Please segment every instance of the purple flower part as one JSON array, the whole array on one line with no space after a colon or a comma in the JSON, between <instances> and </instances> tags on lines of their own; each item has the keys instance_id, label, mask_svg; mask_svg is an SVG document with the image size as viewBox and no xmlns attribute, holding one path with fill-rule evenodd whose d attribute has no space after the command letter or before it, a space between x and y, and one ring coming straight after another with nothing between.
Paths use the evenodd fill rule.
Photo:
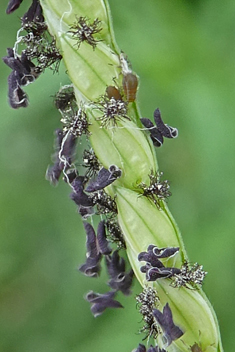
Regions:
<instances>
[{"instance_id":1,"label":"purple flower part","mask_svg":"<svg viewBox=\"0 0 235 352\"><path fill-rule=\"evenodd\" d=\"M99 251L97 247L96 235L94 229L92 225L86 222L84 222L84 226L86 233L87 239L86 243L87 253L87 258L97 258L98 254L99 256Z\"/></svg>"},{"instance_id":2,"label":"purple flower part","mask_svg":"<svg viewBox=\"0 0 235 352\"><path fill-rule=\"evenodd\" d=\"M13 71L14 72L18 82L19 86L24 86L34 81L38 76L39 75L35 73L35 66L27 57L25 53L22 53L21 58L17 57L15 59L13 49L9 48L7 50L8 54L9 55L2 58L5 64L9 66Z\"/></svg>"},{"instance_id":3,"label":"purple flower part","mask_svg":"<svg viewBox=\"0 0 235 352\"><path fill-rule=\"evenodd\" d=\"M70 197L78 206L87 207L92 207L94 204L92 199L83 191L84 187L84 178L83 176L79 176L75 178L72 183L73 191L70 195Z\"/></svg>"},{"instance_id":4,"label":"purple flower part","mask_svg":"<svg viewBox=\"0 0 235 352\"><path fill-rule=\"evenodd\" d=\"M8 91L9 103L12 108L16 109L22 107L27 107L28 105L28 99L26 94L20 87L18 83L18 78L15 73L14 70L8 77Z\"/></svg>"},{"instance_id":5,"label":"purple flower part","mask_svg":"<svg viewBox=\"0 0 235 352\"><path fill-rule=\"evenodd\" d=\"M86 263L79 267L79 270L85 274L86 276L95 277L99 276L100 271L101 269L100 262L102 257L98 250L97 245L96 237L94 229L89 223L84 222L84 226L86 233L87 237L86 244L87 250L86 257L87 255Z\"/></svg>"},{"instance_id":6,"label":"purple flower part","mask_svg":"<svg viewBox=\"0 0 235 352\"><path fill-rule=\"evenodd\" d=\"M146 266L148 265L143 265L145 266L141 266L140 269L140 271L143 273L145 273L150 269Z\"/></svg>"},{"instance_id":7,"label":"purple flower part","mask_svg":"<svg viewBox=\"0 0 235 352\"><path fill-rule=\"evenodd\" d=\"M131 288L132 283L134 275L134 273L132 269L127 273L125 273L125 263L124 259L119 256L118 251L114 251L113 255L111 256L107 256L106 259L106 263L109 275L110 275L110 279L108 283L110 287L117 291L121 291L124 295L129 295L131 292L130 288Z\"/></svg>"},{"instance_id":8,"label":"purple flower part","mask_svg":"<svg viewBox=\"0 0 235 352\"><path fill-rule=\"evenodd\" d=\"M76 178L77 176L78 178L78 171L75 169L71 169L66 172L66 177L65 175L63 180L67 183L71 184Z\"/></svg>"},{"instance_id":9,"label":"purple flower part","mask_svg":"<svg viewBox=\"0 0 235 352\"><path fill-rule=\"evenodd\" d=\"M120 273L124 273L125 271L125 262L124 258L121 258L118 253L118 250L115 250L112 255L106 257L106 263L108 271L109 274L111 278L116 278Z\"/></svg>"},{"instance_id":10,"label":"purple flower part","mask_svg":"<svg viewBox=\"0 0 235 352\"><path fill-rule=\"evenodd\" d=\"M29 9L28 10L21 19L23 24L25 24L31 22L44 22L44 16L43 18L42 8L38 0L33 0L33 1Z\"/></svg>"},{"instance_id":11,"label":"purple flower part","mask_svg":"<svg viewBox=\"0 0 235 352\"><path fill-rule=\"evenodd\" d=\"M91 303L91 308L92 314L96 317L102 314L106 308L123 308L123 306L117 301L113 299L115 295L116 292L111 291L104 294L99 294L92 291L90 291L86 296L86 300Z\"/></svg>"},{"instance_id":12,"label":"purple flower part","mask_svg":"<svg viewBox=\"0 0 235 352\"><path fill-rule=\"evenodd\" d=\"M146 352L146 347L144 345L140 344L139 344L137 348L138 349L136 349L132 352Z\"/></svg>"},{"instance_id":13,"label":"purple flower part","mask_svg":"<svg viewBox=\"0 0 235 352\"><path fill-rule=\"evenodd\" d=\"M161 147L164 141L162 134L157 130L156 129L156 133L152 134L150 134L150 136L155 147Z\"/></svg>"},{"instance_id":14,"label":"purple flower part","mask_svg":"<svg viewBox=\"0 0 235 352\"><path fill-rule=\"evenodd\" d=\"M89 217L93 215L94 215L94 209L92 207L86 208L88 207L79 206L78 211L81 216L83 220L85 220Z\"/></svg>"},{"instance_id":15,"label":"purple flower part","mask_svg":"<svg viewBox=\"0 0 235 352\"><path fill-rule=\"evenodd\" d=\"M81 207L86 208L93 207L94 204L93 203L92 199L90 199L88 195L87 195L82 191L78 192L73 192L70 194L70 198L79 206L83 206ZM74 181L73 182L74 184Z\"/></svg>"},{"instance_id":16,"label":"purple flower part","mask_svg":"<svg viewBox=\"0 0 235 352\"><path fill-rule=\"evenodd\" d=\"M152 345L148 348L147 352L158 352L158 347L153 347ZM157 348L157 349L156 350L156 348Z\"/></svg>"},{"instance_id":17,"label":"purple flower part","mask_svg":"<svg viewBox=\"0 0 235 352\"><path fill-rule=\"evenodd\" d=\"M157 346L154 347L151 345L147 352L166 352L165 349L161 349Z\"/></svg>"},{"instance_id":18,"label":"purple flower part","mask_svg":"<svg viewBox=\"0 0 235 352\"><path fill-rule=\"evenodd\" d=\"M62 138L63 137L61 142L59 151L58 156L59 158L64 159L63 161L69 166L71 165L75 150L76 142L76 137L72 134L68 133L64 134L62 131ZM66 138L65 140L63 139ZM60 131L62 130L58 130Z\"/></svg>"},{"instance_id":19,"label":"purple flower part","mask_svg":"<svg viewBox=\"0 0 235 352\"><path fill-rule=\"evenodd\" d=\"M163 136L161 132L158 129L151 121L150 119L146 118L142 118L140 119L143 125L148 129L149 129L151 140L152 138L153 143L156 147L160 147L163 143Z\"/></svg>"},{"instance_id":20,"label":"purple flower part","mask_svg":"<svg viewBox=\"0 0 235 352\"><path fill-rule=\"evenodd\" d=\"M154 129L156 128L150 119L146 118L142 118L140 119L145 128L150 129Z\"/></svg>"},{"instance_id":21,"label":"purple flower part","mask_svg":"<svg viewBox=\"0 0 235 352\"><path fill-rule=\"evenodd\" d=\"M90 183L86 189L87 192L94 192L102 189L106 187L112 183L119 177L121 176L121 170L119 169L114 165L110 166L109 170L102 168L99 172L97 177L94 181L90 182Z\"/></svg>"},{"instance_id":22,"label":"purple flower part","mask_svg":"<svg viewBox=\"0 0 235 352\"><path fill-rule=\"evenodd\" d=\"M154 119L158 129L164 137L169 138L176 138L178 135L178 131L177 129L167 125L168 124L164 124L161 118L161 114L159 109L157 108L154 112Z\"/></svg>"},{"instance_id":23,"label":"purple flower part","mask_svg":"<svg viewBox=\"0 0 235 352\"><path fill-rule=\"evenodd\" d=\"M100 263L101 257L100 253L96 258L87 258L86 263L82 264L79 268L79 271L83 273L85 275L89 277L95 277L95 278L99 276L101 269Z\"/></svg>"},{"instance_id":24,"label":"purple flower part","mask_svg":"<svg viewBox=\"0 0 235 352\"><path fill-rule=\"evenodd\" d=\"M167 345L169 346L172 342L173 341L179 338L184 334L182 330L177 326L174 324L171 310L168 304L168 303L164 306L162 314L158 309L153 309L153 315L157 321L161 328L167 341Z\"/></svg>"},{"instance_id":25,"label":"purple flower part","mask_svg":"<svg viewBox=\"0 0 235 352\"><path fill-rule=\"evenodd\" d=\"M63 168L61 167L61 163L60 161L56 161L53 166L48 167L47 171L46 172L46 179L50 181L53 185L57 185L58 182Z\"/></svg>"},{"instance_id":26,"label":"purple flower part","mask_svg":"<svg viewBox=\"0 0 235 352\"><path fill-rule=\"evenodd\" d=\"M166 267L162 268L153 267L146 271L146 280L149 281L155 281L158 279L165 278L169 278L175 275L175 274L179 274L181 271L180 269L176 268L174 268Z\"/></svg>"},{"instance_id":27,"label":"purple flower part","mask_svg":"<svg viewBox=\"0 0 235 352\"><path fill-rule=\"evenodd\" d=\"M165 266L161 263L161 262L152 251L147 251L149 252L141 252L138 256L138 260L141 261L145 261L151 264L151 266L155 267L159 267L160 268Z\"/></svg>"},{"instance_id":28,"label":"purple flower part","mask_svg":"<svg viewBox=\"0 0 235 352\"><path fill-rule=\"evenodd\" d=\"M73 191L77 193L78 193L84 190L85 178L84 176L77 176L73 181L72 183Z\"/></svg>"},{"instance_id":29,"label":"purple flower part","mask_svg":"<svg viewBox=\"0 0 235 352\"><path fill-rule=\"evenodd\" d=\"M13 12L19 7L23 0L10 0L7 7L6 12L7 14L11 14Z\"/></svg>"},{"instance_id":30,"label":"purple flower part","mask_svg":"<svg viewBox=\"0 0 235 352\"><path fill-rule=\"evenodd\" d=\"M56 136L56 149L54 165L48 168L46 174L46 179L48 179L52 184L56 185L58 182L61 174L63 170L66 171L71 165L74 154L74 152L76 144L76 139L73 135L69 134L68 133L66 139L64 139L65 135L61 129L57 129L55 132Z\"/></svg>"},{"instance_id":31,"label":"purple flower part","mask_svg":"<svg viewBox=\"0 0 235 352\"><path fill-rule=\"evenodd\" d=\"M153 255L154 255L158 258L166 258L174 256L179 250L179 247L175 247L159 248L155 246L149 250L150 247L148 247L148 251L152 251Z\"/></svg>"},{"instance_id":32,"label":"purple flower part","mask_svg":"<svg viewBox=\"0 0 235 352\"><path fill-rule=\"evenodd\" d=\"M104 255L108 255L111 254L112 250L109 246L109 243L106 237L105 225L105 221L100 221L100 222L98 226L97 233L97 240L98 244L99 252Z\"/></svg>"}]
</instances>

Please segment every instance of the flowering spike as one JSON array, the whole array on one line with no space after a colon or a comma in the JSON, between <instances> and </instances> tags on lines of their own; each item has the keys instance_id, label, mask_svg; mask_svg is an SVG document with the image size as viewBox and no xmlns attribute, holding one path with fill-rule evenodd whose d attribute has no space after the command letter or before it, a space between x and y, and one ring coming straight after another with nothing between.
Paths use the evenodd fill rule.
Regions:
<instances>
[{"instance_id":1,"label":"flowering spike","mask_svg":"<svg viewBox=\"0 0 235 352\"><path fill-rule=\"evenodd\" d=\"M62 172L67 183L73 190L71 197L78 203L79 212L84 219L90 216L96 206L98 214L105 214L106 218L105 223L110 237L126 250L132 268L129 273L125 273L125 264L115 251L111 256L104 234L103 223L99 225L97 237L92 225L85 225L87 236L87 259L80 270L89 276L99 276L101 256L105 254L110 278L110 286L126 294L130 293L130 284L134 273L142 286L150 285L147 280L158 279L150 284L159 299L149 304L144 302L141 309L147 308L148 313L144 314L147 336L159 340L161 331L171 351L186 352L195 342L195 334L201 330L201 350L209 349L213 352L222 352L218 324L213 310L199 286L205 274L200 266L187 266L188 260L179 231L166 205L166 201L170 194L168 181L161 181L154 146L162 146L164 138L174 138L178 135L177 129L167 125L162 121L159 109L154 112L155 125L148 119L141 119L136 101L136 95L138 87L138 76L133 72L125 54L121 53L115 42L107 0L39 0L43 10L43 16L38 1L33 0L33 4L22 20L22 27L26 32L25 36L18 38L13 50L9 49L5 61L12 70L9 80L9 92L10 102L13 107L27 106L28 102L27 97L20 87L31 82L49 66L56 71L62 57L75 94L68 98L66 89L65 94L57 105L62 116L63 130L58 131L55 162L46 176L56 184ZM84 176L79 176L73 161L76 138L84 133L89 140L97 160L93 169L89 167ZM91 310L95 316L102 314L107 307L121 308L121 304L114 300L115 291L103 294L89 293L87 299L91 304ZM20 5L21 1L9 1L7 12L10 13ZM150 346L148 352L164 352L158 347ZM26 48L19 54L18 49L22 44ZM143 260L147 263L142 268L139 260ZM188 286L195 286L196 290L187 290ZM157 245L148 247L151 242ZM145 133L146 127L150 135Z\"/></svg>"}]
</instances>

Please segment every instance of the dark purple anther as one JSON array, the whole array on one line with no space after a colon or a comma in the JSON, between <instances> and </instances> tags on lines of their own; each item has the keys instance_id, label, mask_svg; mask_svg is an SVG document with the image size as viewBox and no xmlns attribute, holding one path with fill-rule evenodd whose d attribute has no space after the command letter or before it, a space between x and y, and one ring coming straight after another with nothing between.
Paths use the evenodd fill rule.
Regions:
<instances>
[{"instance_id":1,"label":"dark purple anther","mask_svg":"<svg viewBox=\"0 0 235 352\"><path fill-rule=\"evenodd\" d=\"M85 274L86 276L95 277L99 276L100 270L101 270L100 263L102 257L97 247L96 237L95 232L92 226L88 223L84 223L84 227L86 232L87 238L86 245L87 249L86 258L87 256L86 263L81 266L80 266L79 270Z\"/></svg>"},{"instance_id":2,"label":"dark purple anther","mask_svg":"<svg viewBox=\"0 0 235 352\"><path fill-rule=\"evenodd\" d=\"M139 344L137 348L137 349L134 350L134 352L146 352L146 347L144 345L140 344Z\"/></svg>"},{"instance_id":3,"label":"dark purple anther","mask_svg":"<svg viewBox=\"0 0 235 352\"><path fill-rule=\"evenodd\" d=\"M125 295L129 295L131 292L130 288L131 288L132 283L134 275L132 268L129 272L125 273L125 260L119 256L117 249L116 251L114 251L112 255L106 257L106 263L110 279L108 283L110 287L117 291L119 290Z\"/></svg>"},{"instance_id":4,"label":"dark purple anther","mask_svg":"<svg viewBox=\"0 0 235 352\"><path fill-rule=\"evenodd\" d=\"M146 280L149 281L155 281L158 279L165 278L169 278L175 275L175 274L179 274L181 271L181 270L177 268L163 267L164 268L151 267L150 269L146 271Z\"/></svg>"},{"instance_id":5,"label":"dark purple anther","mask_svg":"<svg viewBox=\"0 0 235 352\"><path fill-rule=\"evenodd\" d=\"M28 99L26 93L21 89L19 84L18 83L18 78L15 71L13 71L8 77L8 91L9 103L12 108L15 109L22 107L27 107L28 105Z\"/></svg>"},{"instance_id":6,"label":"dark purple anther","mask_svg":"<svg viewBox=\"0 0 235 352\"><path fill-rule=\"evenodd\" d=\"M164 267L164 266L154 253L151 251L147 251L149 252L141 252L138 256L138 260L141 261L145 261L151 264L151 266L158 267Z\"/></svg>"},{"instance_id":7,"label":"dark purple anther","mask_svg":"<svg viewBox=\"0 0 235 352\"><path fill-rule=\"evenodd\" d=\"M179 247L175 247L159 248L155 246L154 247L150 246L148 247L148 251L152 251L154 255L158 258L168 258L173 256L179 251Z\"/></svg>"},{"instance_id":8,"label":"dark purple anther","mask_svg":"<svg viewBox=\"0 0 235 352\"><path fill-rule=\"evenodd\" d=\"M44 18L42 12L42 8L38 0L33 0L33 1L30 7L26 13L24 15L21 20L22 20L23 25L24 25L31 22L44 22Z\"/></svg>"},{"instance_id":9,"label":"dark purple anther","mask_svg":"<svg viewBox=\"0 0 235 352\"><path fill-rule=\"evenodd\" d=\"M154 126L150 119L145 118L141 118L141 121L144 126L149 130L151 139L152 139L153 143L156 147L160 147L163 143L163 137L162 133L158 130L156 126Z\"/></svg>"},{"instance_id":10,"label":"dark purple anther","mask_svg":"<svg viewBox=\"0 0 235 352\"><path fill-rule=\"evenodd\" d=\"M94 204L92 199L83 191L84 189L84 178L83 176L79 176L75 178L72 183L73 191L70 195L70 197L78 206L87 207L92 207Z\"/></svg>"},{"instance_id":11,"label":"dark purple anther","mask_svg":"<svg viewBox=\"0 0 235 352\"><path fill-rule=\"evenodd\" d=\"M164 124L161 118L161 114L159 109L157 108L154 112L154 119L157 126L157 128L161 133L164 137L169 138L176 138L178 135L178 131L177 129L167 125L168 124Z\"/></svg>"},{"instance_id":12,"label":"dark purple anther","mask_svg":"<svg viewBox=\"0 0 235 352\"><path fill-rule=\"evenodd\" d=\"M91 303L91 311L95 318L96 317L102 314L106 308L123 308L123 306L117 301L113 299L116 293L117 292L112 291L102 294L95 293L91 290L86 296L86 300Z\"/></svg>"},{"instance_id":13,"label":"dark purple anther","mask_svg":"<svg viewBox=\"0 0 235 352\"><path fill-rule=\"evenodd\" d=\"M172 342L172 341L176 340L181 337L184 333L183 332L179 327L174 324L171 310L168 304L168 303L164 306L162 314L158 309L154 309L153 312L154 317L160 326L167 341L167 345L169 346Z\"/></svg>"},{"instance_id":14,"label":"dark purple anther","mask_svg":"<svg viewBox=\"0 0 235 352\"><path fill-rule=\"evenodd\" d=\"M10 0L7 7L6 12L7 14L11 14L13 12L19 7L23 0Z\"/></svg>"},{"instance_id":15,"label":"dark purple anther","mask_svg":"<svg viewBox=\"0 0 235 352\"><path fill-rule=\"evenodd\" d=\"M21 57L16 57L15 58L13 49L9 48L7 50L8 54L9 55L2 58L5 64L9 66L13 71L16 77L19 86L23 86L28 85L28 84L33 82L38 76L39 75L35 73L35 66L27 57L25 53L22 53Z\"/></svg>"},{"instance_id":16,"label":"dark purple anther","mask_svg":"<svg viewBox=\"0 0 235 352\"><path fill-rule=\"evenodd\" d=\"M97 240L98 244L99 252L104 255L108 255L111 254L112 250L109 246L109 243L106 237L105 224L105 220L101 221L100 222L97 229Z\"/></svg>"},{"instance_id":17,"label":"dark purple anther","mask_svg":"<svg viewBox=\"0 0 235 352\"><path fill-rule=\"evenodd\" d=\"M63 170L64 172L71 167L71 165L74 154L76 143L76 137L73 135L69 133L65 134L64 133L61 129L57 129L55 132L56 136L56 152L54 156L54 165L48 168L46 173L46 177L51 183L55 185L58 183L61 174Z\"/></svg>"},{"instance_id":18,"label":"dark purple anther","mask_svg":"<svg viewBox=\"0 0 235 352\"><path fill-rule=\"evenodd\" d=\"M117 166L113 165L111 165L108 170L104 168L102 168L99 172L97 177L94 181L90 182L90 183L86 189L87 192L94 192L103 189L112 183L118 178L121 176L121 171Z\"/></svg>"}]
</instances>

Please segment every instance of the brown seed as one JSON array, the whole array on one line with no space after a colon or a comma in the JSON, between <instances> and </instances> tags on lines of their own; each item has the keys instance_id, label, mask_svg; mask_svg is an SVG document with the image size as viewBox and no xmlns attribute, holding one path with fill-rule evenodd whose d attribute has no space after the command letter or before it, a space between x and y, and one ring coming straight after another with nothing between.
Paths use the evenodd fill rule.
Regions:
<instances>
[{"instance_id":1,"label":"brown seed","mask_svg":"<svg viewBox=\"0 0 235 352\"><path fill-rule=\"evenodd\" d=\"M128 74L124 75L122 83L126 98L128 102L134 102L136 98L136 94L138 86L138 79L136 75L132 73L126 73Z\"/></svg>"}]
</instances>

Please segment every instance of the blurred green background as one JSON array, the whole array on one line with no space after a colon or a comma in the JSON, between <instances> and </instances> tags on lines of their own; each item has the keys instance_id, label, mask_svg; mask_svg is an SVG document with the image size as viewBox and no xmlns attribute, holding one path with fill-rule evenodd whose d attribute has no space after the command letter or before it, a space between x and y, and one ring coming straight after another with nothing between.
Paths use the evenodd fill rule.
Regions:
<instances>
[{"instance_id":1,"label":"blurred green background","mask_svg":"<svg viewBox=\"0 0 235 352\"><path fill-rule=\"evenodd\" d=\"M224 2L216 0L188 1L150 0L110 0L117 42L122 50L127 53L134 69L141 78L138 99L143 116L151 118L155 108L160 107L165 122L179 128L179 138L173 141L166 140L163 147L157 150L160 168L171 182L172 197L169 201L169 206L181 230L190 259L199 262L209 273L205 281L204 288L218 316L225 352L234 351L235 241L234 235L235 221L235 164L234 160L235 150L235 2L231 0ZM85 260L85 235L75 206L69 199L70 190L62 181L56 189L45 180L44 175L53 151L53 131L60 126L60 117L53 106L52 97L61 85L68 82L62 65L58 76L49 71L26 89L30 99L30 105L27 109L11 110L7 102L7 79L10 69L1 63L0 182L0 281L0 352L87 352L96 351L129 352L137 346L143 336L136 334L141 325L134 297L120 297L125 310L110 310L97 319L92 318L89 305L83 298L84 294L91 289L98 292L105 292L106 275L96 280L83 277L75 268ZM25 0L20 9L10 16L5 15L6 1L1 1L0 7L1 39L1 57L6 55L6 47L13 47L20 18L29 6L29 1ZM134 294L139 292L139 285L135 283Z\"/></svg>"}]
</instances>

